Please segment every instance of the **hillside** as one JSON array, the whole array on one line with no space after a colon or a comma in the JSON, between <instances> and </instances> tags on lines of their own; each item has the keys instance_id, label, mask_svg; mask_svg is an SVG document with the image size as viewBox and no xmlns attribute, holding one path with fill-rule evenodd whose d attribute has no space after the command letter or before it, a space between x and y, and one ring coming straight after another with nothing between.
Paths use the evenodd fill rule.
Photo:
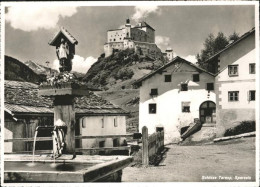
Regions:
<instances>
[{"instance_id":1,"label":"hillside","mask_svg":"<svg viewBox=\"0 0 260 187\"><path fill-rule=\"evenodd\" d=\"M164 64L164 60L161 55L162 60L158 59L153 59L148 56L139 55L135 53L133 49L128 49L121 51L116 51L109 57L105 58L103 53L99 58L97 62L93 64L82 80L97 87L104 90L117 90L131 88L132 83L136 80L140 78L145 75L151 71L156 69Z\"/></svg>"},{"instance_id":2,"label":"hillside","mask_svg":"<svg viewBox=\"0 0 260 187\"><path fill-rule=\"evenodd\" d=\"M103 53L99 58L97 62L93 64L83 79L82 80L95 87L97 87L104 90L96 93L100 96L114 104L119 106L130 113L127 119L127 132L129 133L138 132L139 104L139 89L132 89L132 83L136 80L140 78L163 65L165 60L153 59L147 56L143 56L136 54L133 49L128 49L123 51L118 51L109 57L105 58Z\"/></svg>"},{"instance_id":3,"label":"hillside","mask_svg":"<svg viewBox=\"0 0 260 187\"><path fill-rule=\"evenodd\" d=\"M5 57L5 62L4 60L5 66L5 80L10 80L23 81L30 82L38 84L41 82L46 80L46 75L40 74L35 73L35 72L23 63L20 61L12 57L6 56Z\"/></svg>"}]
</instances>

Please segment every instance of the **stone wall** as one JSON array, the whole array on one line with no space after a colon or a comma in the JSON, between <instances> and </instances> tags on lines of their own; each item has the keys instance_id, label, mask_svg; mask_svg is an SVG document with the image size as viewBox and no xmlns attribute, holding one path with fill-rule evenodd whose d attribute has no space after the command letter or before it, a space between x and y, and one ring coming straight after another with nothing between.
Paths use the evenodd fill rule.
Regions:
<instances>
[{"instance_id":1,"label":"stone wall","mask_svg":"<svg viewBox=\"0 0 260 187\"><path fill-rule=\"evenodd\" d=\"M216 136L218 137L222 137L227 129L231 128L236 126L237 124L236 122L248 121L251 120L255 121L255 109L219 109L221 110L217 110L217 123L216 125L217 129Z\"/></svg>"}]
</instances>

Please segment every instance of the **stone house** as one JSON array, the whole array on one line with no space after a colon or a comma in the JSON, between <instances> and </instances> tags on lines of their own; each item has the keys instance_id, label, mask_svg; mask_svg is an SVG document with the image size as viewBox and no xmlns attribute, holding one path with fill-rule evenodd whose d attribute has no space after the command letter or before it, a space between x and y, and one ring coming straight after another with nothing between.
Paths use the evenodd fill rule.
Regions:
<instances>
[{"instance_id":1,"label":"stone house","mask_svg":"<svg viewBox=\"0 0 260 187\"><path fill-rule=\"evenodd\" d=\"M123 50L129 48L135 49L135 52L140 52L140 50L143 55L148 55L154 58L160 57L161 55L161 51L157 46L155 43L155 29L145 22L144 21L139 23L135 26L134 27L130 24L130 20L128 19L127 18L126 23L123 27L124 28L109 30L107 32L107 41L104 45L104 49L105 55L106 57L110 56L113 52L114 49Z\"/></svg>"},{"instance_id":2,"label":"stone house","mask_svg":"<svg viewBox=\"0 0 260 187\"><path fill-rule=\"evenodd\" d=\"M140 133L143 126L147 126L150 134L162 128L165 130L165 139L166 143L171 142L178 142L180 139L180 131L181 127L186 126L191 123L193 123L195 118L199 118L204 123L216 123L216 107L215 102L216 98L215 93L214 75L205 70L200 68L193 64L177 56L170 62L153 72L136 81L135 86L140 87L139 119L139 131Z\"/></svg>"},{"instance_id":3,"label":"stone house","mask_svg":"<svg viewBox=\"0 0 260 187\"><path fill-rule=\"evenodd\" d=\"M233 42L228 45L221 51L208 59L207 62L212 73L216 74L215 75L216 94L217 118L217 136L222 136L226 129L230 128L234 126L239 122L249 120L255 120L255 112L257 95L256 88L256 78L257 66L256 60L257 58L255 42L256 42L255 35L255 27L248 32L243 35L237 40Z\"/></svg>"},{"instance_id":4,"label":"stone house","mask_svg":"<svg viewBox=\"0 0 260 187\"><path fill-rule=\"evenodd\" d=\"M38 85L29 82L5 81L5 85L4 118L4 139L23 138L27 138L34 137L36 127L41 126L53 126L53 112L52 101L48 98L38 96ZM89 136L108 135L126 135L126 120L127 112L103 99L90 91L88 96L86 96L79 98L75 98L76 122L75 131L75 135ZM76 140L76 148L110 147L122 145L125 141L125 138L98 138L94 139L88 139ZM5 152L32 151L32 142L14 141L16 142L5 142ZM45 149L49 150L52 149L52 142L37 142L36 149ZM51 136L49 132L43 132L39 132L39 136Z\"/></svg>"}]
</instances>

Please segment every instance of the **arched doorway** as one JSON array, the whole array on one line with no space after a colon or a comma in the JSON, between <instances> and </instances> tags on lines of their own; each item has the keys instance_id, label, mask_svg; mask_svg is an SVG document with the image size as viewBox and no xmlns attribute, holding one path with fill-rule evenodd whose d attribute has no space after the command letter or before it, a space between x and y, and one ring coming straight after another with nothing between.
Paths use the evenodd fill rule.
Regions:
<instances>
[{"instance_id":1,"label":"arched doorway","mask_svg":"<svg viewBox=\"0 0 260 187\"><path fill-rule=\"evenodd\" d=\"M205 123L216 123L216 104L214 102L210 101L207 101L203 102L200 106L199 110L200 116L200 120L202 124Z\"/></svg>"}]
</instances>

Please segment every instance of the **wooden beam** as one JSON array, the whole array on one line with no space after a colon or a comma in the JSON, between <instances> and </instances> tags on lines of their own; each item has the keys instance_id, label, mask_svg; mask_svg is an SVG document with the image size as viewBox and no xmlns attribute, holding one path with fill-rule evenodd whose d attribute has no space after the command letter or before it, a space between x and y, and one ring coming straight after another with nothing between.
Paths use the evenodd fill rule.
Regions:
<instances>
[{"instance_id":1,"label":"wooden beam","mask_svg":"<svg viewBox=\"0 0 260 187\"><path fill-rule=\"evenodd\" d=\"M75 139L88 139L103 138L113 138L128 137L133 137L133 134L127 134L125 135L110 135L96 136L75 136Z\"/></svg>"},{"instance_id":2,"label":"wooden beam","mask_svg":"<svg viewBox=\"0 0 260 187\"><path fill-rule=\"evenodd\" d=\"M145 125L142 129L142 165L144 166L148 166L149 164L149 155L148 142L149 144L148 139L148 129Z\"/></svg>"},{"instance_id":3,"label":"wooden beam","mask_svg":"<svg viewBox=\"0 0 260 187\"><path fill-rule=\"evenodd\" d=\"M110 135L94 136L75 136L75 139L88 139L105 138L112 138L129 137L133 137L133 134L127 134L125 135ZM9 142L22 141L33 142L34 140L34 138L16 138L12 139L5 139L4 142ZM52 137L38 137L37 136L36 141L52 141Z\"/></svg>"},{"instance_id":4,"label":"wooden beam","mask_svg":"<svg viewBox=\"0 0 260 187\"><path fill-rule=\"evenodd\" d=\"M245 133L237 135L224 137L216 138L212 141L216 142L223 141L234 139L242 138L243 137L247 137L256 136L256 132L255 131L253 132Z\"/></svg>"},{"instance_id":5,"label":"wooden beam","mask_svg":"<svg viewBox=\"0 0 260 187\"><path fill-rule=\"evenodd\" d=\"M30 154L34 151L18 151L16 152L6 152L3 154ZM51 154L53 150L35 150L35 152L39 154L39 153L42 154Z\"/></svg>"},{"instance_id":6,"label":"wooden beam","mask_svg":"<svg viewBox=\"0 0 260 187\"><path fill-rule=\"evenodd\" d=\"M132 148L129 146L123 146L119 147L104 147L90 148L76 148L76 151L83 151L96 150L100 151L111 150L129 150Z\"/></svg>"},{"instance_id":7,"label":"wooden beam","mask_svg":"<svg viewBox=\"0 0 260 187\"><path fill-rule=\"evenodd\" d=\"M16 138L12 139L5 139L4 142L11 142L20 141L33 142L34 140L34 138ZM37 136L36 141L52 141L52 137L38 137Z\"/></svg>"}]
</instances>

